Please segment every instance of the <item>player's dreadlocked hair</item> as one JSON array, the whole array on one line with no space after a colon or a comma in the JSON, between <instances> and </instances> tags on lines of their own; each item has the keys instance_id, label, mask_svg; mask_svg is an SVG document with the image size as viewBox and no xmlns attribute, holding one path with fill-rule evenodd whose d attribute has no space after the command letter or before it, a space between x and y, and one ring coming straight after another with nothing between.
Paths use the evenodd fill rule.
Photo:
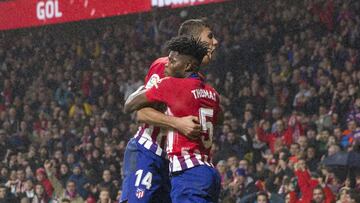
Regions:
<instances>
[{"instance_id":1,"label":"player's dreadlocked hair","mask_svg":"<svg viewBox=\"0 0 360 203\"><path fill-rule=\"evenodd\" d=\"M205 42L200 41L200 39L195 39L194 37L184 36L179 36L173 38L167 42L166 47L171 51L175 51L179 53L179 54L186 55L194 57L197 61L199 66L200 65L205 55L207 55L208 51L208 44Z\"/></svg>"}]
</instances>

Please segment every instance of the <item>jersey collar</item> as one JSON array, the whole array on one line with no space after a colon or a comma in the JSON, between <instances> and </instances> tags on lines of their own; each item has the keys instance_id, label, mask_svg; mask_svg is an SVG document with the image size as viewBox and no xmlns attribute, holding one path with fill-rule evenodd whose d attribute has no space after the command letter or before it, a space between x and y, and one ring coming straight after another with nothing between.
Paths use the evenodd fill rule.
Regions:
<instances>
[{"instance_id":1,"label":"jersey collar","mask_svg":"<svg viewBox=\"0 0 360 203\"><path fill-rule=\"evenodd\" d=\"M203 75L199 72L195 72L191 74L188 78L192 78L201 80L202 81L206 80L205 79L205 76Z\"/></svg>"}]
</instances>

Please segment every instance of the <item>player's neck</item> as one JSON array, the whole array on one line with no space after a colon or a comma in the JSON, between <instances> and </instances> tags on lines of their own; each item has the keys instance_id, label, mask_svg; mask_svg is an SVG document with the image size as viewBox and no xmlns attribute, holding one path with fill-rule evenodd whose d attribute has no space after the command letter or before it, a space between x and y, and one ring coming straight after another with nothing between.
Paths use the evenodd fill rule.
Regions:
<instances>
[{"instance_id":1,"label":"player's neck","mask_svg":"<svg viewBox=\"0 0 360 203\"><path fill-rule=\"evenodd\" d=\"M195 72L186 72L185 74L185 78L199 78L199 74Z\"/></svg>"}]
</instances>

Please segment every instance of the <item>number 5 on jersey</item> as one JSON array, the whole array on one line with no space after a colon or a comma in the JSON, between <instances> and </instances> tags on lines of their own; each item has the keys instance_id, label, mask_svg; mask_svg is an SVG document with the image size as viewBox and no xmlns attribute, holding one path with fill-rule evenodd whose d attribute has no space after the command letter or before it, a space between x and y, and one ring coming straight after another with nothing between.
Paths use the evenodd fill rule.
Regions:
<instances>
[{"instance_id":1,"label":"number 5 on jersey","mask_svg":"<svg viewBox=\"0 0 360 203\"><path fill-rule=\"evenodd\" d=\"M202 136L201 139L204 146L207 149L211 147L213 138L213 126L212 122L208 121L207 122L207 118L213 118L214 110L210 108L201 108L199 109L199 113L201 128L203 132L208 134L208 138L209 139L205 140L205 136Z\"/></svg>"},{"instance_id":2,"label":"number 5 on jersey","mask_svg":"<svg viewBox=\"0 0 360 203\"><path fill-rule=\"evenodd\" d=\"M145 176L143 177L142 178L143 174L143 170L139 169L141 170L137 170L135 174L136 176L135 186L138 187L140 185L140 181L142 186L143 185L147 187L146 188L148 191L151 187L152 178L152 174L151 172L147 172Z\"/></svg>"}]
</instances>

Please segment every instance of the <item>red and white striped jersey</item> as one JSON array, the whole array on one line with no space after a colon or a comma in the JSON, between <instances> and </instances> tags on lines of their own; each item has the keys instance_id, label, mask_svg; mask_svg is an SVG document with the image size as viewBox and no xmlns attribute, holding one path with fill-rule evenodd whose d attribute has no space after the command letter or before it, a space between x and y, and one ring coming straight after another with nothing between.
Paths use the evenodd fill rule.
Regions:
<instances>
[{"instance_id":1,"label":"red and white striped jersey","mask_svg":"<svg viewBox=\"0 0 360 203\"><path fill-rule=\"evenodd\" d=\"M143 124L139 129L135 135L135 139L143 146L147 149L155 153L156 155L164 157L167 156L163 149L165 149L166 141L166 132L162 132L161 128L151 125L147 124ZM168 61L168 57L159 58L153 62L145 78L145 89L149 89L155 85L157 85L164 76L165 65Z\"/></svg>"},{"instance_id":2,"label":"red and white striped jersey","mask_svg":"<svg viewBox=\"0 0 360 203\"><path fill-rule=\"evenodd\" d=\"M165 103L168 108L168 114L178 117L189 116L189 115L198 116L199 118L202 129L202 135L197 139L193 140L187 137L175 130L169 131L167 139L167 152L170 162L170 171L172 172L181 171L199 165L204 165L213 166L210 155L210 150L212 145L213 127L216 123L218 114L220 112L219 101L219 96L215 89L203 82L197 74L193 74L191 78L173 78L169 77L162 79L160 83L150 89L146 93L147 99L151 102L158 102Z\"/></svg>"}]
</instances>

